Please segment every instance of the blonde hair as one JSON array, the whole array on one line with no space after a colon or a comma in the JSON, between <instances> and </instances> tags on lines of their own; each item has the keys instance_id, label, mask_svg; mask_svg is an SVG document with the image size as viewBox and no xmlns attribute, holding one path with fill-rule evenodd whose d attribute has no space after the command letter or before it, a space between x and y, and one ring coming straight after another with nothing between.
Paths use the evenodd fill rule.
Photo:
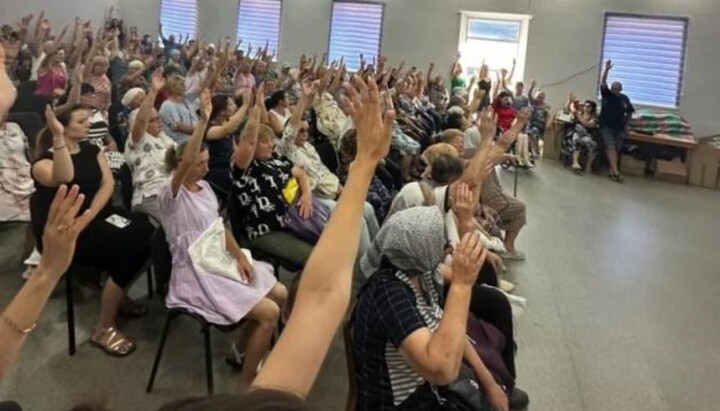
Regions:
<instances>
[{"instance_id":1,"label":"blonde hair","mask_svg":"<svg viewBox=\"0 0 720 411\"><path fill-rule=\"evenodd\" d=\"M444 142L432 145L423 152L421 156L422 160L429 166L440 156L444 154L450 155L458 158L459 154L456 148L449 144Z\"/></svg>"},{"instance_id":2,"label":"blonde hair","mask_svg":"<svg viewBox=\"0 0 720 411\"><path fill-rule=\"evenodd\" d=\"M275 138L275 134L271 127L265 124L261 124L259 127L258 137L258 141L266 141L271 140Z\"/></svg>"},{"instance_id":3,"label":"blonde hair","mask_svg":"<svg viewBox=\"0 0 720 411\"><path fill-rule=\"evenodd\" d=\"M187 146L187 141L169 148L168 148L165 154L164 165L165 163L166 172L171 173L177 168L181 160L182 160L183 154ZM208 149L207 143L202 143L201 147L199 152L201 153Z\"/></svg>"},{"instance_id":4,"label":"blonde hair","mask_svg":"<svg viewBox=\"0 0 720 411\"><path fill-rule=\"evenodd\" d=\"M442 133L440 137L439 142L445 143L449 143L455 138L459 136L460 137L464 137L464 133L461 130L452 128L451 129L447 129Z\"/></svg>"}]
</instances>

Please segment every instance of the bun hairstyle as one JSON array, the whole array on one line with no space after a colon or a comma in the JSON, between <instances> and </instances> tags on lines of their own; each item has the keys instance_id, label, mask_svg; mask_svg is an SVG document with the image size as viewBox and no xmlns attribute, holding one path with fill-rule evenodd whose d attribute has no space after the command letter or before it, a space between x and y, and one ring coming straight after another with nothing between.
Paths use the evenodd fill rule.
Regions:
<instances>
[{"instance_id":1,"label":"bun hairstyle","mask_svg":"<svg viewBox=\"0 0 720 411\"><path fill-rule=\"evenodd\" d=\"M178 166L183 156L184 151L187 146L187 141L170 148L166 151L164 164L167 173L172 173ZM207 144L203 142L200 149L200 152L203 152L208 149Z\"/></svg>"}]
</instances>

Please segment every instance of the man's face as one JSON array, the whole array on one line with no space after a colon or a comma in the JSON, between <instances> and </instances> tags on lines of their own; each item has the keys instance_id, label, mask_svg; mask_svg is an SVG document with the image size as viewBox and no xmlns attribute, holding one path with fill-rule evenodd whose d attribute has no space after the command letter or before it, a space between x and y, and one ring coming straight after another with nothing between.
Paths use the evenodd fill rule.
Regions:
<instances>
[{"instance_id":1,"label":"man's face","mask_svg":"<svg viewBox=\"0 0 720 411\"><path fill-rule=\"evenodd\" d=\"M621 92L622 92L622 84L619 82L613 82L611 86L611 90L613 93L618 94Z\"/></svg>"}]
</instances>

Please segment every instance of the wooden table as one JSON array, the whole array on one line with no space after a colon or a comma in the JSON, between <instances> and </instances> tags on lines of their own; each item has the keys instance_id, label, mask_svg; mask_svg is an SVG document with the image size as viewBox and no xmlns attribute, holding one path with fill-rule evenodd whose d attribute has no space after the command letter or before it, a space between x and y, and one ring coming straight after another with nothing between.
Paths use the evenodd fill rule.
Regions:
<instances>
[{"instance_id":1,"label":"wooden table","mask_svg":"<svg viewBox=\"0 0 720 411\"><path fill-rule=\"evenodd\" d=\"M697 141L691 140L687 140L676 138L662 134L657 134L651 135L630 131L627 138L628 141L638 142L663 146L675 147L685 150L685 161L680 165L681 171L684 178L684 183L688 183L690 174L691 166L693 159L693 154L698 145ZM677 167L679 165L672 163Z\"/></svg>"}]
</instances>

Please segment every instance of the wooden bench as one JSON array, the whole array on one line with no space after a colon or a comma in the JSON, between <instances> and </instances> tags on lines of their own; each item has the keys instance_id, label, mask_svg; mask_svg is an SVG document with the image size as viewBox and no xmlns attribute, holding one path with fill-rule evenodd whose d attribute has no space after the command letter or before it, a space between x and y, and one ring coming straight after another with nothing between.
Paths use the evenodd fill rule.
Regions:
<instances>
[{"instance_id":1,"label":"wooden bench","mask_svg":"<svg viewBox=\"0 0 720 411\"><path fill-rule=\"evenodd\" d=\"M680 161L673 161L657 160L657 175L662 179L688 184L689 180L691 167L695 150L699 144L693 140L684 140L661 134L649 135L631 131L628 134L627 141L679 148L685 151L684 162Z\"/></svg>"}]
</instances>

